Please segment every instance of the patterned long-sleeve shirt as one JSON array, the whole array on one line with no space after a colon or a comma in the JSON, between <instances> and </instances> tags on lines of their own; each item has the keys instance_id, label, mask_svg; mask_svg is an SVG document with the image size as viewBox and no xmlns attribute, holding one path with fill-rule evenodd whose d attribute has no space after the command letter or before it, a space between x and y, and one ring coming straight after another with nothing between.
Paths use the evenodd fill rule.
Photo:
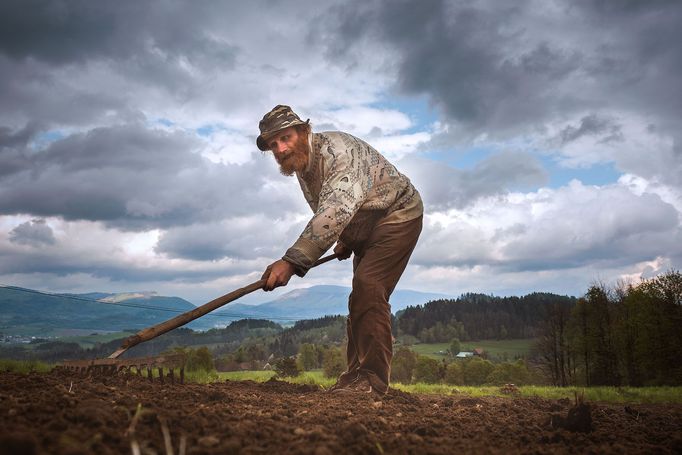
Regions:
<instances>
[{"instance_id":1,"label":"patterned long-sleeve shirt","mask_svg":"<svg viewBox=\"0 0 682 455\"><path fill-rule=\"evenodd\" d=\"M301 276L339 239L352 249L359 247L367 240L374 227L382 224L403 222L418 218L423 212L423 204L419 194L407 177L402 174L377 151L365 142L349 134L340 132L311 133L309 140L311 151L306 169L297 175L303 193L314 214L293 246L288 249L283 259L295 265L297 274Z\"/></svg>"}]
</instances>

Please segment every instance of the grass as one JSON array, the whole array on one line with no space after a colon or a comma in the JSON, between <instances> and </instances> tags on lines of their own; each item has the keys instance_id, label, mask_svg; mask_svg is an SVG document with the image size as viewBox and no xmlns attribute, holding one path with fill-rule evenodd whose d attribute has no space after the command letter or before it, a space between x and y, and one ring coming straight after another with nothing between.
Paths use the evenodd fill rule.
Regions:
<instances>
[{"instance_id":1,"label":"grass","mask_svg":"<svg viewBox=\"0 0 682 455\"><path fill-rule=\"evenodd\" d=\"M32 372L46 373L52 370L53 366L43 362L31 360L24 360L22 361L18 360L0 359L0 372L12 372L26 374Z\"/></svg>"},{"instance_id":2,"label":"grass","mask_svg":"<svg viewBox=\"0 0 682 455\"><path fill-rule=\"evenodd\" d=\"M511 360L520 357L525 357L529 354L531 347L535 340L533 339L516 339L512 340L484 340L472 342L461 342L461 351L473 351L474 348L482 348L490 357L497 358L506 358ZM447 357L445 353L450 348L450 343L433 343L429 344L416 344L409 347L418 354L433 358L439 360Z\"/></svg>"},{"instance_id":3,"label":"grass","mask_svg":"<svg viewBox=\"0 0 682 455\"><path fill-rule=\"evenodd\" d=\"M585 400L592 402L598 402L616 404L628 403L632 404L653 403L665 404L675 403L682 404L682 387L593 387L585 388L577 387L519 386L520 396L525 397L538 397L546 399L556 399L567 398L573 401L576 393L584 393ZM509 397L501 392L499 386L458 386L443 384L427 384L423 383L409 384L394 383L390 385L399 390L411 393L445 395L465 395L471 397L502 396ZM250 380L263 383L276 375L271 371L240 371L232 372L211 373L201 376L196 382L208 382L230 380ZM332 378L325 378L321 370L303 372L299 377L282 379L292 383L319 385L326 388L331 386L336 381Z\"/></svg>"},{"instance_id":4,"label":"grass","mask_svg":"<svg viewBox=\"0 0 682 455\"><path fill-rule=\"evenodd\" d=\"M98 344L103 344L118 339L128 338L133 332L114 332L106 334L99 334L79 336L65 336L58 339L56 341L69 342L74 342L84 349L92 348Z\"/></svg>"}]
</instances>

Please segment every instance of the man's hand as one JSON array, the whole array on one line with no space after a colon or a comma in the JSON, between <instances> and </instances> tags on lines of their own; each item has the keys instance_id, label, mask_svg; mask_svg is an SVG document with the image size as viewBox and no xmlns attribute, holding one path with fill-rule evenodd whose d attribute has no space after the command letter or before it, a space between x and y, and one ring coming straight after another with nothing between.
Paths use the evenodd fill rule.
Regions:
<instances>
[{"instance_id":1,"label":"man's hand","mask_svg":"<svg viewBox=\"0 0 682 455\"><path fill-rule=\"evenodd\" d=\"M338 241L334 249L334 253L338 255L338 260L343 260L347 259L351 256L352 252L353 251L340 241Z\"/></svg>"},{"instance_id":2,"label":"man's hand","mask_svg":"<svg viewBox=\"0 0 682 455\"><path fill-rule=\"evenodd\" d=\"M267 267L261 278L267 280L263 288L266 291L271 291L277 287L284 286L288 283L291 277L295 272L295 265L283 260L278 260Z\"/></svg>"}]
</instances>

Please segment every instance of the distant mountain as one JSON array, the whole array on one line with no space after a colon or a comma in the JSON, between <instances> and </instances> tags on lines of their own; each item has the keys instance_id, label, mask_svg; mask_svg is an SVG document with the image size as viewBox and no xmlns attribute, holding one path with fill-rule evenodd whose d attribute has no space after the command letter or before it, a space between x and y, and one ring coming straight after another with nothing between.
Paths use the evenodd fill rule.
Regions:
<instances>
[{"instance_id":1,"label":"distant mountain","mask_svg":"<svg viewBox=\"0 0 682 455\"><path fill-rule=\"evenodd\" d=\"M235 317L251 317L281 321L319 318L328 315L346 315L348 311L348 299L351 289L347 287L327 285L321 285L308 288L294 290L284 294L275 300L257 305L247 305L236 303L229 304L215 312L219 314L231 315ZM423 304L429 301L453 297L442 294L429 293L407 290L396 290L390 300L392 312L395 313L411 305Z\"/></svg>"},{"instance_id":2,"label":"distant mountain","mask_svg":"<svg viewBox=\"0 0 682 455\"><path fill-rule=\"evenodd\" d=\"M94 292L83 294L44 294L29 289L0 287L0 333L19 333L25 335L43 335L58 329L75 329L94 332L107 332L131 329L137 330L151 326L171 318L182 312L194 309L194 305L182 298L158 296L155 292L135 292L116 294ZM347 315L347 304L350 287L324 285L290 291L275 300L257 305L230 304L184 326L196 330L205 330L215 327L224 327L234 320L248 318L267 319L280 323L305 319L314 319L329 315ZM418 305L433 300L450 297L446 295L405 290L398 290L391 297L392 313L396 312L410 305Z\"/></svg>"},{"instance_id":3,"label":"distant mountain","mask_svg":"<svg viewBox=\"0 0 682 455\"><path fill-rule=\"evenodd\" d=\"M21 332L27 334L39 334L55 329L79 329L91 331L118 331L126 329L141 329L162 322L180 313L196 308L189 301L176 297L163 297L150 292L138 293L114 294L98 293L49 295L22 288L0 288L0 332L21 328ZM210 328L215 321L208 321L200 319L188 325L188 327L201 330Z\"/></svg>"}]
</instances>

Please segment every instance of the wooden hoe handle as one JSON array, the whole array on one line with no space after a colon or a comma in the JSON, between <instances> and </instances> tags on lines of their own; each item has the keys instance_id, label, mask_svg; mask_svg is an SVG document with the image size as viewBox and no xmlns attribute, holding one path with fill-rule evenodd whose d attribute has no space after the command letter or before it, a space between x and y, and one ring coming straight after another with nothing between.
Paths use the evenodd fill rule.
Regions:
<instances>
[{"instance_id":1,"label":"wooden hoe handle","mask_svg":"<svg viewBox=\"0 0 682 455\"><path fill-rule=\"evenodd\" d=\"M210 312L263 287L266 283L266 279L262 279L238 289L215 299L203 305L174 317L166 321L144 329L124 340L120 348L108 357L111 359L116 359L131 347L159 336L169 331L184 325ZM323 264L338 257L338 254L332 254L318 260L313 267Z\"/></svg>"}]
</instances>

